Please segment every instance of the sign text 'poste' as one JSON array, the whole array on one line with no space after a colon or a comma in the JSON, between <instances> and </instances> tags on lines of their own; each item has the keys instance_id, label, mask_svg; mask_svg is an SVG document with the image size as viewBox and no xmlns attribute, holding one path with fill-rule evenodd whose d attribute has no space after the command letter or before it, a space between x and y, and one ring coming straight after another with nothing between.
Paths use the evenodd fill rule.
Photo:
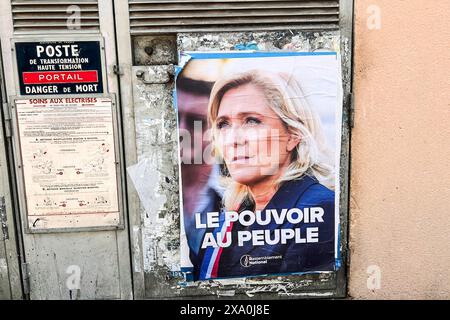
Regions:
<instances>
[{"instance_id":1,"label":"sign text 'poste'","mask_svg":"<svg viewBox=\"0 0 450 320\"><path fill-rule=\"evenodd\" d=\"M100 41L76 41L72 42L64 41L53 41L49 42L18 42L15 44L20 90L20 95L71 94L79 94L104 93L103 88L102 69Z\"/></svg>"}]
</instances>

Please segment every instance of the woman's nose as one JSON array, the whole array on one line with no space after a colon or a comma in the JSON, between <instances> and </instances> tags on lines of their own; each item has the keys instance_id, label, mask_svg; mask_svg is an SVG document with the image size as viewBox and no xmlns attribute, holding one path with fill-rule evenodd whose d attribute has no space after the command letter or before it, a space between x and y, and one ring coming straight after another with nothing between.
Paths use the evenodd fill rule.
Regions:
<instances>
[{"instance_id":1,"label":"woman's nose","mask_svg":"<svg viewBox=\"0 0 450 320\"><path fill-rule=\"evenodd\" d=\"M238 145L242 145L246 144L247 140L245 130L243 130L241 126L235 125L237 126L233 126L228 130L226 138L226 144L235 146Z\"/></svg>"}]
</instances>

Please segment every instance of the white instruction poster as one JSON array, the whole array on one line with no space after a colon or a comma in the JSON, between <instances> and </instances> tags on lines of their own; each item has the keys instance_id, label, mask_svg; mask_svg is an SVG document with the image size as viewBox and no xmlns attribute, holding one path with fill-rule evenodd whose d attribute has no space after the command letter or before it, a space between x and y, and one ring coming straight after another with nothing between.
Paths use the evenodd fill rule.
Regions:
<instances>
[{"instance_id":1,"label":"white instruction poster","mask_svg":"<svg viewBox=\"0 0 450 320\"><path fill-rule=\"evenodd\" d=\"M113 104L112 98L94 97L66 97L62 98L46 98L19 100L15 101L16 120L23 175L23 189L25 193L27 216L30 230L100 227L117 226L120 222L116 156L115 151Z\"/></svg>"}]
</instances>

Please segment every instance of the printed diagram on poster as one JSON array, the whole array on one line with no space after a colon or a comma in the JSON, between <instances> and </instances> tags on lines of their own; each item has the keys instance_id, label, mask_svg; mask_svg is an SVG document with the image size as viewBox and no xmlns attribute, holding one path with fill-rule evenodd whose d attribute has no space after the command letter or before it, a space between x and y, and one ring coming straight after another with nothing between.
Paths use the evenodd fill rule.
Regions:
<instances>
[{"instance_id":1,"label":"printed diagram on poster","mask_svg":"<svg viewBox=\"0 0 450 320\"><path fill-rule=\"evenodd\" d=\"M113 99L108 97L81 97L77 97L18 99L14 100L17 137L23 175L22 179L29 231L75 228L112 227L120 225L120 195L118 181L118 169L116 157L116 150Z\"/></svg>"},{"instance_id":2,"label":"printed diagram on poster","mask_svg":"<svg viewBox=\"0 0 450 320\"><path fill-rule=\"evenodd\" d=\"M85 94L104 93L104 79L102 51L102 40L85 40L69 41L65 40L51 41L27 41L14 39L15 58L17 67L17 73L20 95L56 95Z\"/></svg>"},{"instance_id":3,"label":"printed diagram on poster","mask_svg":"<svg viewBox=\"0 0 450 320\"><path fill-rule=\"evenodd\" d=\"M340 268L339 235L339 168L342 116L342 84L339 53L331 52L304 53L296 52L230 52L218 53L184 52L179 54L181 63L178 67L174 102L178 113L181 184L181 269L191 281L255 276L326 272L334 272Z\"/></svg>"}]
</instances>

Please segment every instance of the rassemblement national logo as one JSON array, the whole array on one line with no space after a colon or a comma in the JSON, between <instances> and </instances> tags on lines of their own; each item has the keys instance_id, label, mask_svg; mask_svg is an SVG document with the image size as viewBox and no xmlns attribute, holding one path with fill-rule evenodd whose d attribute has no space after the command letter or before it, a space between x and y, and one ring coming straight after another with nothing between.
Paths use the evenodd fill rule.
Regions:
<instances>
[{"instance_id":1,"label":"rassemblement national logo","mask_svg":"<svg viewBox=\"0 0 450 320\"><path fill-rule=\"evenodd\" d=\"M249 267L250 265L249 260L250 256L248 255L243 255L240 260L240 264L244 267Z\"/></svg>"},{"instance_id":2,"label":"rassemblement national logo","mask_svg":"<svg viewBox=\"0 0 450 320\"><path fill-rule=\"evenodd\" d=\"M250 267L253 265L266 264L271 260L277 260L282 259L282 255L272 256L253 257L249 255L244 255L240 258L240 262L241 266L246 267L244 268Z\"/></svg>"}]
</instances>

